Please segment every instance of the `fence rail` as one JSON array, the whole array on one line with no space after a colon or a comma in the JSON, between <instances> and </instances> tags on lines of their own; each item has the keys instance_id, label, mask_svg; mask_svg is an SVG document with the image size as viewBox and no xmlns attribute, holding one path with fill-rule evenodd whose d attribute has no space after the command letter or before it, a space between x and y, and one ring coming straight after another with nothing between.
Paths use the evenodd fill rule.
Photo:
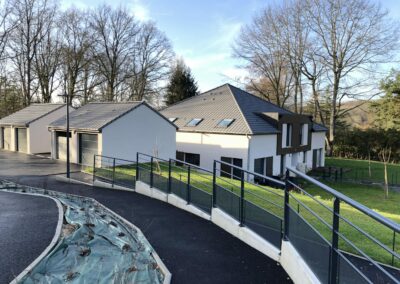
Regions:
<instances>
[{"instance_id":1,"label":"fence rail","mask_svg":"<svg viewBox=\"0 0 400 284\"><path fill-rule=\"evenodd\" d=\"M346 225L354 231L357 238L362 238L383 251L391 258L391 264L400 266L400 256L396 244L396 238L400 232L400 225L392 221L324 184L288 166L284 182L256 173L250 172L231 164L215 160L212 171L175 159L163 159L138 152L136 162L101 156L94 157L93 177L117 185L131 184L131 182L141 181L168 194L173 194L210 215L213 208L218 208L238 221L241 226L246 227L279 249L283 240L289 240L322 283L342 283L350 281L360 283L399 283L400 271L378 261L361 247L355 244L344 229ZM393 236L391 244L384 242L366 227L351 221L346 214L349 207L384 227ZM332 196L331 206L312 195L300 184L300 178Z\"/></svg>"}]
</instances>

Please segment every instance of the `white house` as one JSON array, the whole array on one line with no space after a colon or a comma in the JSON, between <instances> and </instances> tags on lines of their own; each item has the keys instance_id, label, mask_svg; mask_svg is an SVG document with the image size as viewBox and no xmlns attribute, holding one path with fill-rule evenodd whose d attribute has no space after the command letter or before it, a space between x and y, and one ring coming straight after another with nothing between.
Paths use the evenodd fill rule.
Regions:
<instances>
[{"instance_id":1,"label":"white house","mask_svg":"<svg viewBox=\"0 0 400 284\"><path fill-rule=\"evenodd\" d=\"M140 152L156 156L160 158L169 158L175 155L176 149L176 126L157 111L144 102L127 102L125 103L90 103L83 106L71 113L70 118L70 158L72 163L91 165L95 154L118 158L135 161L137 152ZM66 117L53 122L48 126L52 134L52 158L66 160Z\"/></svg>"},{"instance_id":2,"label":"white house","mask_svg":"<svg viewBox=\"0 0 400 284\"><path fill-rule=\"evenodd\" d=\"M0 121L1 132L0 130L0 145L2 149L21 152L30 154L45 153L50 153L51 149L51 136L46 127L53 121L66 115L66 106L63 104L31 104L31 105L6 117L2 118Z\"/></svg>"},{"instance_id":3,"label":"white house","mask_svg":"<svg viewBox=\"0 0 400 284\"><path fill-rule=\"evenodd\" d=\"M160 112L178 126L176 158L211 170L214 160L221 160L244 168L248 170L270 176L278 176L283 174L285 165L291 165L296 167L300 164L312 168L324 166L324 143L326 128L313 122L311 116L295 114L228 84L226 84L201 94L177 103L164 109ZM234 174L233 169L229 166L222 169L228 176Z\"/></svg>"}]
</instances>

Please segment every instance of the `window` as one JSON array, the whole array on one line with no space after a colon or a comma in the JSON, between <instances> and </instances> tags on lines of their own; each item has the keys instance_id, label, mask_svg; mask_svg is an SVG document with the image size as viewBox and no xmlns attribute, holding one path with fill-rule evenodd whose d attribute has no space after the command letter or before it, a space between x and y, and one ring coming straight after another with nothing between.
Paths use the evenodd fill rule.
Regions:
<instances>
[{"instance_id":1,"label":"window","mask_svg":"<svg viewBox=\"0 0 400 284\"><path fill-rule=\"evenodd\" d=\"M308 143L308 124L301 124L299 131L299 135L300 137L299 142L300 140L300 145L307 145Z\"/></svg>"},{"instance_id":2,"label":"window","mask_svg":"<svg viewBox=\"0 0 400 284\"><path fill-rule=\"evenodd\" d=\"M198 154L192 153L188 153L177 151L176 154L176 159L193 165L200 166L200 155ZM182 164L177 163L178 166L182 166Z\"/></svg>"},{"instance_id":3,"label":"window","mask_svg":"<svg viewBox=\"0 0 400 284\"><path fill-rule=\"evenodd\" d=\"M221 164L220 174L222 177L226 177L236 179L240 179L241 177L241 170L234 167L232 167L226 164ZM243 163L242 159L227 157L221 157L221 161L238 167L241 168L243 164Z\"/></svg>"},{"instance_id":4,"label":"window","mask_svg":"<svg viewBox=\"0 0 400 284\"><path fill-rule=\"evenodd\" d=\"M303 154L303 163L307 163L307 151L304 151Z\"/></svg>"},{"instance_id":5,"label":"window","mask_svg":"<svg viewBox=\"0 0 400 284\"><path fill-rule=\"evenodd\" d=\"M169 121L173 123L179 118L173 117L175 118L169 118Z\"/></svg>"},{"instance_id":6,"label":"window","mask_svg":"<svg viewBox=\"0 0 400 284\"><path fill-rule=\"evenodd\" d=\"M259 158L254 160L254 172L265 176L272 176L273 174L273 157L267 157L263 158ZM268 182L264 179L256 176L255 179L254 177L255 182L262 184L266 184L264 183Z\"/></svg>"},{"instance_id":7,"label":"window","mask_svg":"<svg viewBox=\"0 0 400 284\"><path fill-rule=\"evenodd\" d=\"M223 119L218 123L217 127L226 128L228 127L233 123L234 119Z\"/></svg>"},{"instance_id":8,"label":"window","mask_svg":"<svg viewBox=\"0 0 400 284\"><path fill-rule=\"evenodd\" d=\"M190 127L194 127L198 125L203 119L199 118L195 118L193 119L186 124L186 126Z\"/></svg>"},{"instance_id":9,"label":"window","mask_svg":"<svg viewBox=\"0 0 400 284\"><path fill-rule=\"evenodd\" d=\"M292 124L287 124L287 128L286 141L286 147L291 147L292 143L292 131L293 127Z\"/></svg>"}]
</instances>

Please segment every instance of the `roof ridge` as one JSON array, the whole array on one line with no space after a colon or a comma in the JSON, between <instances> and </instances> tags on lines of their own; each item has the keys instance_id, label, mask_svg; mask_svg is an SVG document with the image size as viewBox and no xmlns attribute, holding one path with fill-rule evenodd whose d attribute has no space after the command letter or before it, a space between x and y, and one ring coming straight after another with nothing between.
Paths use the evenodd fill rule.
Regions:
<instances>
[{"instance_id":1,"label":"roof ridge","mask_svg":"<svg viewBox=\"0 0 400 284\"><path fill-rule=\"evenodd\" d=\"M244 114L238 102L237 101L233 91L232 90L232 85L228 84L227 84L229 91L234 100L235 104L239 110L240 113L244 120L250 134L253 134L253 131L248 122L247 119Z\"/></svg>"},{"instance_id":2,"label":"roof ridge","mask_svg":"<svg viewBox=\"0 0 400 284\"><path fill-rule=\"evenodd\" d=\"M117 102L90 102L87 104L136 104L144 102L143 100L141 101L133 101Z\"/></svg>"},{"instance_id":3,"label":"roof ridge","mask_svg":"<svg viewBox=\"0 0 400 284\"><path fill-rule=\"evenodd\" d=\"M291 111L278 105L264 99L251 93L236 87L230 84L228 84L229 86L234 88L242 92L246 93L246 94L259 100L270 105L274 105L272 106L279 108L283 110L292 113L290 114L294 114L295 113Z\"/></svg>"}]
</instances>

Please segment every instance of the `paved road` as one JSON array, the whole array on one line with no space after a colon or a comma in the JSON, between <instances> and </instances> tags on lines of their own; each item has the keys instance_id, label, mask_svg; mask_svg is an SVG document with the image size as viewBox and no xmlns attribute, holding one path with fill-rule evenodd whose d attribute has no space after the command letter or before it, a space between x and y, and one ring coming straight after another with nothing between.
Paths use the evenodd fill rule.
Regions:
<instances>
[{"instance_id":1,"label":"paved road","mask_svg":"<svg viewBox=\"0 0 400 284\"><path fill-rule=\"evenodd\" d=\"M0 283L9 283L43 252L50 243L55 233L58 219L58 211L56 203L49 198L33 196L4 192L0 192Z\"/></svg>"},{"instance_id":2,"label":"paved road","mask_svg":"<svg viewBox=\"0 0 400 284\"><path fill-rule=\"evenodd\" d=\"M131 192L116 191L100 188L93 188L89 186L68 184L57 181L53 176L45 175L48 173L57 172L63 164L21 154L0 151L0 177L16 180L22 184L40 187L45 187L49 189L92 197L141 228L147 238L153 246L171 272L173 283L282 283L289 282L287 274L276 262L270 259L208 221L176 208L166 203ZM41 167L37 170L37 165Z\"/></svg>"}]
</instances>

